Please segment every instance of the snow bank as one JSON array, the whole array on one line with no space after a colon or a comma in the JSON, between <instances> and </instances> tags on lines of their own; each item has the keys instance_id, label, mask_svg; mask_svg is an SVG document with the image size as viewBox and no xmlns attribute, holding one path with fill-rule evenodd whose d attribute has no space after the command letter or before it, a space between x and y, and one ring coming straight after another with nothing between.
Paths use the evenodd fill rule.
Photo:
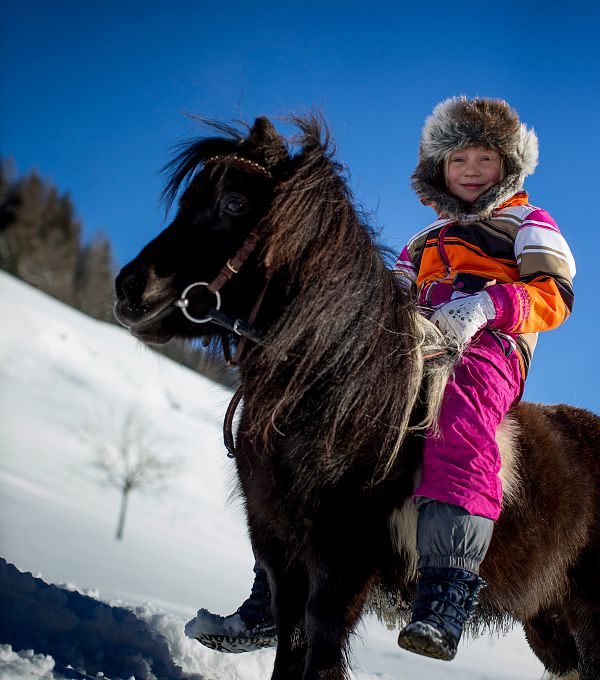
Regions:
<instances>
[{"instance_id":1,"label":"snow bank","mask_svg":"<svg viewBox=\"0 0 600 680\"><path fill-rule=\"evenodd\" d=\"M34 654L33 650L26 650L18 652L14 652L11 646L3 644L0 647L0 680L15 680L16 677L22 680L54 680L59 677L53 673L55 663L51 656L40 654Z\"/></svg>"},{"instance_id":2,"label":"snow bank","mask_svg":"<svg viewBox=\"0 0 600 680\"><path fill-rule=\"evenodd\" d=\"M82 678L103 677L112 680L184 680L261 680L270 675L274 656L272 650L247 654L243 664L228 656L212 652L184 636L183 620L150 604L132 606L118 601L106 603L76 590L70 590L47 583L29 573L23 573L0 558L0 639L4 641L0 655L0 680L57 680L64 677Z\"/></svg>"},{"instance_id":3,"label":"snow bank","mask_svg":"<svg viewBox=\"0 0 600 680\"><path fill-rule=\"evenodd\" d=\"M37 653L51 656L57 663L65 667L71 666L79 672L93 676L100 672L112 678L127 678L133 676L142 680L179 680L184 677L182 669L173 662L164 636L155 632L147 623L133 612L123 607L111 606L76 591L66 590L19 571L4 560L0 560L0 638L15 649L33 649Z\"/></svg>"}]
</instances>

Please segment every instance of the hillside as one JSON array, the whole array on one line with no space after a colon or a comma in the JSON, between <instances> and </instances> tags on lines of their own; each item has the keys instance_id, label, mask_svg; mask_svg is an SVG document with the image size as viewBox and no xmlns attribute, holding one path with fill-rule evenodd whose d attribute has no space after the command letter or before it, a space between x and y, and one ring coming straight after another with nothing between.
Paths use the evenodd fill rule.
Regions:
<instances>
[{"instance_id":1,"label":"hillside","mask_svg":"<svg viewBox=\"0 0 600 680\"><path fill-rule=\"evenodd\" d=\"M0 565L0 581L5 595L10 593L14 640L18 638L19 609L40 625L30 653L3 645L0 651L0 679L87 677L67 666L83 668L93 676L100 670L113 680L135 676L227 680L268 678L274 653L270 650L232 657L213 652L184 637L183 626L200 606L224 613L234 610L248 594L252 576L252 559L239 502L228 500L233 489L233 467L221 444L221 419L230 395L224 388L147 350L123 330L91 319L0 271L0 528L1 554L10 565ZM465 643L453 664L444 664L399 651L394 633L369 620L354 645L357 680L426 678L430 680L537 680L543 671L518 630L503 639L487 638ZM149 419L161 444L162 455L176 462L178 473L161 494L132 495L123 542L114 540L119 493L98 483L89 433L98 441L114 441L124 413L133 407ZM63 645L49 646L50 637L59 635L67 613L76 617L72 622L79 639L63 633ZM127 639L131 646L123 655L113 641ZM102 623L92 630L82 623L94 618Z\"/></svg>"}]
</instances>

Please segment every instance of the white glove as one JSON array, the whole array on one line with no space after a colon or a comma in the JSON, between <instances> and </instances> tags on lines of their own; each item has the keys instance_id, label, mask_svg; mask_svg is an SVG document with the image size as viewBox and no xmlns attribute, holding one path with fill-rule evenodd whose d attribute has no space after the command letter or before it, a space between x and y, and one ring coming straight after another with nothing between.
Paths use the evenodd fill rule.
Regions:
<instances>
[{"instance_id":1,"label":"white glove","mask_svg":"<svg viewBox=\"0 0 600 680\"><path fill-rule=\"evenodd\" d=\"M496 318L496 310L490 295L484 291L447 302L433 313L430 319L442 332L455 336L461 343L467 343L481 329Z\"/></svg>"}]
</instances>

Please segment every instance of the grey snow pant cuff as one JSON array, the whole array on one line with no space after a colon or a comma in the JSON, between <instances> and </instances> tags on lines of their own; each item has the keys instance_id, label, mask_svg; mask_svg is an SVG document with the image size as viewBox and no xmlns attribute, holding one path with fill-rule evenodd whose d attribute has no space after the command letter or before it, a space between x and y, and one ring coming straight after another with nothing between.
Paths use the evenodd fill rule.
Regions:
<instances>
[{"instance_id":1,"label":"grey snow pant cuff","mask_svg":"<svg viewBox=\"0 0 600 680\"><path fill-rule=\"evenodd\" d=\"M417 530L417 550L419 557L418 568L429 567L447 567L464 569L478 575L480 566L487 552L492 537L494 522L488 518L469 514L464 508L419 496L417 500L417 508L419 512Z\"/></svg>"}]
</instances>

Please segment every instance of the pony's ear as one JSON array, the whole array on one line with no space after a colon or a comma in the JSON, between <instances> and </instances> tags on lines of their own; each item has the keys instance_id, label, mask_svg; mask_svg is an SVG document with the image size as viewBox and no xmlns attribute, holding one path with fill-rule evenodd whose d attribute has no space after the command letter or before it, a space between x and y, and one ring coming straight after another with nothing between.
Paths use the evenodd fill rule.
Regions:
<instances>
[{"instance_id":1,"label":"pony's ear","mask_svg":"<svg viewBox=\"0 0 600 680\"><path fill-rule=\"evenodd\" d=\"M288 151L284 141L268 118L264 117L257 117L251 129L246 142L257 152L267 167L272 167L287 159L288 155Z\"/></svg>"}]
</instances>

